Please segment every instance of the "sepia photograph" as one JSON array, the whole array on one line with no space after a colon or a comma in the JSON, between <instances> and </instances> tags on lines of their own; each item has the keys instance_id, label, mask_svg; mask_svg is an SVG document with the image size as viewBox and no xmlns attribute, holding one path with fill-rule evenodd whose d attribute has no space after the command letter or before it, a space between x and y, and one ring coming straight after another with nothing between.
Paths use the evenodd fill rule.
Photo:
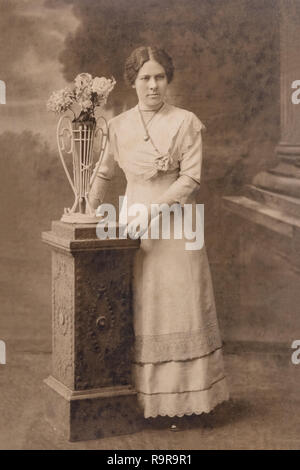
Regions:
<instances>
[{"instance_id":1,"label":"sepia photograph","mask_svg":"<svg viewBox=\"0 0 300 470\"><path fill-rule=\"evenodd\" d=\"M300 0L0 0L0 187L1 195L0 292L0 450L109 450L103 464L131 465L142 468L148 464L192 464L193 451L216 450L295 450L300 448L300 153ZM151 460L143 460L142 451L152 451Z\"/></svg>"}]
</instances>

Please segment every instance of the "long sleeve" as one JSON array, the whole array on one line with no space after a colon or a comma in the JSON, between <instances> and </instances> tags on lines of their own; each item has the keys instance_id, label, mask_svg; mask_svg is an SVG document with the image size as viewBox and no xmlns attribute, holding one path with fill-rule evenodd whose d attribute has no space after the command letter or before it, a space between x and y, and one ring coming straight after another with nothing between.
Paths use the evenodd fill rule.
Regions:
<instances>
[{"instance_id":1,"label":"long sleeve","mask_svg":"<svg viewBox=\"0 0 300 470\"><path fill-rule=\"evenodd\" d=\"M98 206L103 200L112 179L114 177L116 165L118 161L118 151L116 135L114 131L113 126L110 120L109 124L108 139L103 158L102 160L92 187L90 191L89 198L94 206Z\"/></svg>"},{"instance_id":2,"label":"long sleeve","mask_svg":"<svg viewBox=\"0 0 300 470\"><path fill-rule=\"evenodd\" d=\"M156 200L152 203L161 204L165 203L170 205L174 203L179 203L182 205L189 201L199 189L200 185L201 170L202 164L202 142L201 129L206 128L202 123L193 113L189 113L189 115L182 127L178 136L181 155L180 160L180 170L178 179Z\"/></svg>"}]
</instances>

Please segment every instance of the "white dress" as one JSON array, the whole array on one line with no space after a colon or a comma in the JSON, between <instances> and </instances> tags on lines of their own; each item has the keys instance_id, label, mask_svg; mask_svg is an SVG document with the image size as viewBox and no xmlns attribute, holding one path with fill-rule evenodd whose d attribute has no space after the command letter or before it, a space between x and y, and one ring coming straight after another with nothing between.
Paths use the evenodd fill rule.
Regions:
<instances>
[{"instance_id":1,"label":"white dress","mask_svg":"<svg viewBox=\"0 0 300 470\"><path fill-rule=\"evenodd\" d=\"M218 404L229 398L229 394L223 365L222 346L217 319L210 271L205 246L197 250L186 250L186 238L175 239L172 231L170 239L142 239L140 248L135 256L133 279L135 348L133 368L133 381L138 394L138 399L145 417L154 417L158 415L179 416L208 412ZM191 112L166 103L153 119L149 133L160 154L169 157L158 159L152 143L143 139L145 133L137 106L112 119L109 124L109 146L98 174L103 184L99 191L101 199L106 188L106 183L113 177L115 161L123 170L127 180L126 192L128 207L135 202L147 204L158 202L190 204L195 208L195 196L199 188L202 159L202 144L201 131L204 127L200 120Z\"/></svg>"}]
</instances>

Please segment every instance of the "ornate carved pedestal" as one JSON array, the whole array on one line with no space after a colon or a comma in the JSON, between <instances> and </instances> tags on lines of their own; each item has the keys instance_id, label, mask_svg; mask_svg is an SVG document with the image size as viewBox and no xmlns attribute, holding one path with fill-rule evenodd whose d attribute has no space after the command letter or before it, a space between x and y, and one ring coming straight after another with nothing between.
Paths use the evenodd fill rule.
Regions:
<instances>
[{"instance_id":1,"label":"ornate carved pedestal","mask_svg":"<svg viewBox=\"0 0 300 470\"><path fill-rule=\"evenodd\" d=\"M135 390L131 387L131 359L133 340L131 297L131 270L133 255L139 247L139 241L129 240L99 240L96 236L96 225L83 225L71 224L55 221L52 225L52 231L43 233L43 241L52 247L52 325L53 329L52 374L44 381L47 385L47 419L71 441L91 439L133 432L137 429L141 415L137 407Z\"/></svg>"}]
</instances>

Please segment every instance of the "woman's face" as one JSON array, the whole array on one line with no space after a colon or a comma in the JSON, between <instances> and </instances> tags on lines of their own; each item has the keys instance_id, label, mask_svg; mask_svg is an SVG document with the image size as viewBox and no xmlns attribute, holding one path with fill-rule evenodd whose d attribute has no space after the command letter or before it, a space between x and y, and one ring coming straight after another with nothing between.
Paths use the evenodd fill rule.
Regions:
<instances>
[{"instance_id":1,"label":"woman's face","mask_svg":"<svg viewBox=\"0 0 300 470\"><path fill-rule=\"evenodd\" d=\"M140 105L142 109L155 109L159 107L162 103L164 99L166 92L168 84L167 77L164 68L157 62L153 60L149 60L143 64L138 73L137 77L133 86L136 90Z\"/></svg>"}]
</instances>

